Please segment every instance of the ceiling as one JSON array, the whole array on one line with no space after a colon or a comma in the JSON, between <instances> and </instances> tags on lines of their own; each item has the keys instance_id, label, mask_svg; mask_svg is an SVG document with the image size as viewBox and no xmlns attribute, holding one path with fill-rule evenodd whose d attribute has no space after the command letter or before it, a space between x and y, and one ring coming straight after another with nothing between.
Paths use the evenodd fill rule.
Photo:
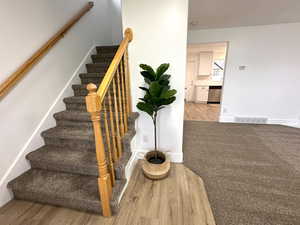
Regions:
<instances>
[{"instance_id":1,"label":"ceiling","mask_svg":"<svg viewBox=\"0 0 300 225\"><path fill-rule=\"evenodd\" d=\"M243 26L265 25L283 23L300 22L300 0L189 0L189 29L200 29L221 28Z\"/></svg>"}]
</instances>

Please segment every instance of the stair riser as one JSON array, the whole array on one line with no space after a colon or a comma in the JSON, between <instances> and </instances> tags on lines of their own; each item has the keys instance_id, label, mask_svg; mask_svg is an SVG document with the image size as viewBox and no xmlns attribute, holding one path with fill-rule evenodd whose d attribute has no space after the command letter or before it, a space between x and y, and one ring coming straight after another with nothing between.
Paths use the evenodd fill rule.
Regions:
<instances>
[{"instance_id":1,"label":"stair riser","mask_svg":"<svg viewBox=\"0 0 300 225\"><path fill-rule=\"evenodd\" d=\"M31 167L35 169L40 169L52 171L67 173L84 175L91 176L95 176L95 180L99 176L98 171L97 163L96 162L94 166L90 165L89 167L80 167L80 165L76 166L77 165L59 165L53 164L53 165L39 161L35 161L29 160ZM115 177L117 180L121 180L126 178L125 173L125 165L119 164L121 165L116 168L115 166ZM127 158L129 158L128 155ZM96 154L95 157L96 159Z\"/></svg>"},{"instance_id":2,"label":"stair riser","mask_svg":"<svg viewBox=\"0 0 300 225\"><path fill-rule=\"evenodd\" d=\"M85 111L85 112L87 111L86 106L86 104L74 103L66 103L66 109L70 111Z\"/></svg>"},{"instance_id":3,"label":"stair riser","mask_svg":"<svg viewBox=\"0 0 300 225\"><path fill-rule=\"evenodd\" d=\"M57 126L64 127L77 127L86 128L84 129L88 128L92 129L93 127L92 122L77 121L67 120L56 120L56 122Z\"/></svg>"},{"instance_id":4,"label":"stair riser","mask_svg":"<svg viewBox=\"0 0 300 225\"><path fill-rule=\"evenodd\" d=\"M102 82L103 78L103 77L98 76L100 77L90 78L81 78L81 84L86 85L90 83L99 84Z\"/></svg>"},{"instance_id":5,"label":"stair riser","mask_svg":"<svg viewBox=\"0 0 300 225\"><path fill-rule=\"evenodd\" d=\"M84 103L66 103L66 109L70 111L82 111L86 112L87 111L86 106L86 104ZM115 106L114 108L114 104L112 104L112 108L114 111ZM119 101L117 97L118 102L117 103L119 107ZM107 109L109 106L107 103L106 105ZM123 105L122 101L121 102Z\"/></svg>"},{"instance_id":6,"label":"stair riser","mask_svg":"<svg viewBox=\"0 0 300 225\"><path fill-rule=\"evenodd\" d=\"M111 62L113 59L113 57L107 57L99 55L92 55L92 59L93 63L99 63L103 62L107 63L111 63Z\"/></svg>"},{"instance_id":7,"label":"stair riser","mask_svg":"<svg viewBox=\"0 0 300 225\"><path fill-rule=\"evenodd\" d=\"M72 149L77 150L88 151L86 150L95 151L95 145L94 141L83 140L73 139L67 139L52 137L44 137L45 144L48 145L64 148Z\"/></svg>"},{"instance_id":8,"label":"stair riser","mask_svg":"<svg viewBox=\"0 0 300 225\"><path fill-rule=\"evenodd\" d=\"M88 92L89 91L85 88L73 88L74 95L77 96L87 96ZM113 96L113 92L114 93L111 88L110 92L111 96ZM118 96L118 93L115 94Z\"/></svg>"},{"instance_id":9,"label":"stair riser","mask_svg":"<svg viewBox=\"0 0 300 225\"><path fill-rule=\"evenodd\" d=\"M114 55L117 51L118 48L112 47L102 47L98 48L97 46L96 51L97 49L97 54L110 54Z\"/></svg>"},{"instance_id":10,"label":"stair riser","mask_svg":"<svg viewBox=\"0 0 300 225\"><path fill-rule=\"evenodd\" d=\"M89 64L87 65L86 66L87 72L90 73L105 73L107 70L108 69L108 65L106 66L100 66L93 64Z\"/></svg>"},{"instance_id":11,"label":"stair riser","mask_svg":"<svg viewBox=\"0 0 300 225\"><path fill-rule=\"evenodd\" d=\"M65 207L81 211L93 213L101 215L102 213L102 208L99 204L99 202L85 202L74 199L71 200L66 198L66 199L59 197L49 196L45 194L25 192L23 191L13 191L15 199L20 200L31 201L44 204L48 204L52 205ZM115 214L118 210L118 208L113 205L112 206L112 210Z\"/></svg>"},{"instance_id":12,"label":"stair riser","mask_svg":"<svg viewBox=\"0 0 300 225\"><path fill-rule=\"evenodd\" d=\"M75 127L89 129L93 129L93 125L91 121L85 121L75 120L59 119L60 120L56 120L56 122L57 126L62 127ZM104 124L103 114L101 117L101 124ZM107 117L109 126L110 126L110 122L109 115ZM121 127L121 123L119 120L119 124ZM105 132L104 127L102 131ZM128 126L130 125L128 122ZM115 117L114 120L115 122Z\"/></svg>"},{"instance_id":13,"label":"stair riser","mask_svg":"<svg viewBox=\"0 0 300 225\"><path fill-rule=\"evenodd\" d=\"M51 164L38 161L29 160L30 163L32 168L39 169L48 170L52 171L68 173L84 175L91 176L95 176L95 179L97 179L98 175L98 169L96 161L94 166L90 165L89 167L81 167L80 165L76 166L77 165L63 165ZM96 159L96 155L95 153L95 157Z\"/></svg>"}]
</instances>

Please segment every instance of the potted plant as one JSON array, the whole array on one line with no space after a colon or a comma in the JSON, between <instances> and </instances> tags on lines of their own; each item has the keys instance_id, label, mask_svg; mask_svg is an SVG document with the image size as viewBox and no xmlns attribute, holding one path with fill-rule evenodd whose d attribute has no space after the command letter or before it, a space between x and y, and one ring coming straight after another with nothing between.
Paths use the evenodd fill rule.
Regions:
<instances>
[{"instance_id":1,"label":"potted plant","mask_svg":"<svg viewBox=\"0 0 300 225\"><path fill-rule=\"evenodd\" d=\"M171 75L165 73L168 69L170 65L168 64L162 64L155 70L150 66L145 64L141 64L140 67L142 69L141 74L144 78L147 87L140 87L145 93L143 98L140 98L141 101L137 103L137 108L142 111L146 112L151 118L153 123L154 131L154 142L155 144L154 149L146 154L142 166L144 173L148 178L153 179L161 179L167 176L169 172L170 168L170 161L168 156L164 153L158 150L157 145L157 118L158 112L166 106L172 104L176 99L175 95L177 90L170 89L169 80Z\"/></svg>"}]
</instances>

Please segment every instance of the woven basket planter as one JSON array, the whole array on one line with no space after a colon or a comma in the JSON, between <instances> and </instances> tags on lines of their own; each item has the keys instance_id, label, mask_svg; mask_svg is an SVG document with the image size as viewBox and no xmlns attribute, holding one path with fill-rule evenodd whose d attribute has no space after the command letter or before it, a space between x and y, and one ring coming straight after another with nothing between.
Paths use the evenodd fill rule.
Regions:
<instances>
[{"instance_id":1,"label":"woven basket planter","mask_svg":"<svg viewBox=\"0 0 300 225\"><path fill-rule=\"evenodd\" d=\"M149 151L145 156L142 164L142 168L144 173L146 177L153 180L157 180L165 178L168 176L170 169L170 161L169 157L165 154L161 152L157 151ZM156 156L160 158L163 162L159 164L151 163L151 159L155 158Z\"/></svg>"}]
</instances>

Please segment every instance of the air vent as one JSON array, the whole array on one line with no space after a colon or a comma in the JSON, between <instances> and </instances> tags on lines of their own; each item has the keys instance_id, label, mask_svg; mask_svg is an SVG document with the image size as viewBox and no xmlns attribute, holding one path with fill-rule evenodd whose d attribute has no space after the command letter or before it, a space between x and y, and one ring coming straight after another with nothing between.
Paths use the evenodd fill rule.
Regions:
<instances>
[{"instance_id":1,"label":"air vent","mask_svg":"<svg viewBox=\"0 0 300 225\"><path fill-rule=\"evenodd\" d=\"M267 118L259 117L235 117L235 122L240 123L245 123L260 124L266 124L268 120Z\"/></svg>"}]
</instances>

